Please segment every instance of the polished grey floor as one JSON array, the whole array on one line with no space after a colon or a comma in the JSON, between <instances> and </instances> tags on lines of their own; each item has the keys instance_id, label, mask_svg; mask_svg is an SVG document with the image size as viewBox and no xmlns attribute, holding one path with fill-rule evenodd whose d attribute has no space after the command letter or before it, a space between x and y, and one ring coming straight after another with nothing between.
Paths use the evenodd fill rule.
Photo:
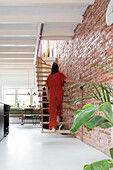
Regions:
<instances>
[{"instance_id":1,"label":"polished grey floor","mask_svg":"<svg viewBox=\"0 0 113 170\"><path fill-rule=\"evenodd\" d=\"M82 170L84 165L91 162L100 160L108 158L106 155L93 148L92 147L85 144L70 135L52 134L43 134L42 135L41 130L39 125L27 125L22 126L18 124L16 125L12 124L14 125L10 125L10 132L8 136L3 139L0 143L0 170Z\"/></svg>"}]
</instances>

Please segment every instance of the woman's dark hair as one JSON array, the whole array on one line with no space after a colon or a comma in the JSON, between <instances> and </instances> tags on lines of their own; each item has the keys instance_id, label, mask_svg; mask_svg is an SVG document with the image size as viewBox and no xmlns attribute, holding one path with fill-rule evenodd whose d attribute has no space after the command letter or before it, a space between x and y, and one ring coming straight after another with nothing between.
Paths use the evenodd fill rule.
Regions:
<instances>
[{"instance_id":1,"label":"woman's dark hair","mask_svg":"<svg viewBox=\"0 0 113 170\"><path fill-rule=\"evenodd\" d=\"M57 72L59 72L58 64L54 62L52 66L51 74L52 73L53 74Z\"/></svg>"}]
</instances>

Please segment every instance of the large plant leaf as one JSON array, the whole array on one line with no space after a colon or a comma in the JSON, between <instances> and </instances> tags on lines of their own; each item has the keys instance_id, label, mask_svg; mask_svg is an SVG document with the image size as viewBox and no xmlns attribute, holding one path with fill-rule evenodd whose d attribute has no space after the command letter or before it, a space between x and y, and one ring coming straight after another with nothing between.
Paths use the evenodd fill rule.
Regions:
<instances>
[{"instance_id":1,"label":"large plant leaf","mask_svg":"<svg viewBox=\"0 0 113 170\"><path fill-rule=\"evenodd\" d=\"M82 109L83 110L87 109L88 108L94 107L94 105L89 103L89 104L83 106Z\"/></svg>"},{"instance_id":2,"label":"large plant leaf","mask_svg":"<svg viewBox=\"0 0 113 170\"><path fill-rule=\"evenodd\" d=\"M74 114L74 118L79 115L80 112L81 114L81 110L77 110L75 116Z\"/></svg>"},{"instance_id":3,"label":"large plant leaf","mask_svg":"<svg viewBox=\"0 0 113 170\"><path fill-rule=\"evenodd\" d=\"M95 83L92 83L92 84L95 88L100 99L103 104L103 101L101 93L96 86ZM98 84L99 87L102 87L100 86L102 85Z\"/></svg>"},{"instance_id":4,"label":"large plant leaf","mask_svg":"<svg viewBox=\"0 0 113 170\"><path fill-rule=\"evenodd\" d=\"M102 116L101 120L100 117L97 117L95 118L100 120L96 120L98 122L98 126L100 127L104 126L103 123L106 123L106 127L107 126L109 125L110 127L113 123L113 115L111 105L109 102L106 102L97 107L95 107L91 104L90 106L89 104L84 106L82 110L81 109L81 113L79 109L79 114L77 116L75 116L73 124L70 130L71 133L75 133L80 127L82 125L86 123L86 122L97 110L100 111L104 112L107 117L107 118L104 119ZM90 121L90 124L92 124L94 123L95 119L92 119L93 123L91 123L91 119ZM93 128L93 124L92 127L88 129L92 129ZM74 114L76 115L76 113ZM96 123L95 124L96 126ZM89 128L89 125L88 126Z\"/></svg>"},{"instance_id":5,"label":"large plant leaf","mask_svg":"<svg viewBox=\"0 0 113 170\"><path fill-rule=\"evenodd\" d=\"M76 89L76 86L83 84L83 88L84 86L83 90L78 90L78 92L84 93L88 95L87 97L90 96L88 97L93 98L97 100L100 100L102 104L103 103L106 102L108 100L109 103L110 101L110 97L108 96L112 93L109 92L109 90L111 91L109 87L108 88L107 90L107 86L103 86L102 83L98 84L100 83L88 82L78 82L80 83L76 83L68 87L71 87L69 88L75 87ZM72 105L73 108L73 105L79 101L79 98L78 98L76 99L75 100L75 101ZM82 100L86 99L83 97L83 99L81 97L80 100ZM102 93L100 89L97 88L101 88L102 89ZM94 86L90 88L90 85Z\"/></svg>"},{"instance_id":6,"label":"large plant leaf","mask_svg":"<svg viewBox=\"0 0 113 170\"><path fill-rule=\"evenodd\" d=\"M107 122L103 122L102 124L97 127L99 127L103 129L107 129L108 128L113 127L113 123L109 122L111 121L105 121Z\"/></svg>"},{"instance_id":7,"label":"large plant leaf","mask_svg":"<svg viewBox=\"0 0 113 170\"><path fill-rule=\"evenodd\" d=\"M103 116L97 115L92 115L85 123L84 125L86 126L88 130L91 130L95 127L100 127L104 129L106 129L112 127L113 127L113 122L112 122L107 118Z\"/></svg>"},{"instance_id":8,"label":"large plant leaf","mask_svg":"<svg viewBox=\"0 0 113 170\"><path fill-rule=\"evenodd\" d=\"M79 91L81 92L88 95L92 98L95 98L95 96L94 96L90 93L83 91Z\"/></svg>"},{"instance_id":9,"label":"large plant leaf","mask_svg":"<svg viewBox=\"0 0 113 170\"><path fill-rule=\"evenodd\" d=\"M85 165L83 170L109 170L110 166L110 164L113 162L109 160L100 160L102 161L95 162L91 164L87 165Z\"/></svg>"},{"instance_id":10,"label":"large plant leaf","mask_svg":"<svg viewBox=\"0 0 113 170\"><path fill-rule=\"evenodd\" d=\"M92 92L98 101L99 99L99 98L95 92L91 89L88 89L89 92L90 90L91 94Z\"/></svg>"},{"instance_id":11,"label":"large plant leaf","mask_svg":"<svg viewBox=\"0 0 113 170\"><path fill-rule=\"evenodd\" d=\"M90 64L93 66L97 66L97 65L105 68L109 71L108 72L112 74L113 73L113 69L110 67L105 65L99 64Z\"/></svg>"},{"instance_id":12,"label":"large plant leaf","mask_svg":"<svg viewBox=\"0 0 113 170\"><path fill-rule=\"evenodd\" d=\"M113 160L113 148L110 148L110 154Z\"/></svg>"},{"instance_id":13,"label":"large plant leaf","mask_svg":"<svg viewBox=\"0 0 113 170\"><path fill-rule=\"evenodd\" d=\"M102 84L103 83L100 83L102 90L104 102L106 102L106 97L105 90Z\"/></svg>"},{"instance_id":14,"label":"large plant leaf","mask_svg":"<svg viewBox=\"0 0 113 170\"><path fill-rule=\"evenodd\" d=\"M96 86L100 87L102 86L98 83L85 81L83 82L81 82L75 83L69 86L69 88L71 88L75 86L77 86L83 84L83 88L85 86L88 86L88 84L96 85Z\"/></svg>"},{"instance_id":15,"label":"large plant leaf","mask_svg":"<svg viewBox=\"0 0 113 170\"><path fill-rule=\"evenodd\" d=\"M104 83L107 84L103 87L106 87L104 88L108 90L109 94L112 94L113 92L113 90L112 85L107 82Z\"/></svg>"},{"instance_id":16,"label":"large plant leaf","mask_svg":"<svg viewBox=\"0 0 113 170\"><path fill-rule=\"evenodd\" d=\"M93 107L89 107L87 108L83 110L82 109L80 113L80 110L78 116L75 117L74 122L70 130L71 133L73 133L77 131L80 127L80 126L86 122L90 117L90 116L94 114L97 109L98 108ZM76 113L75 114L76 116Z\"/></svg>"},{"instance_id":17,"label":"large plant leaf","mask_svg":"<svg viewBox=\"0 0 113 170\"><path fill-rule=\"evenodd\" d=\"M104 113L107 117L108 118L113 122L113 113L111 104L108 102L103 103L105 104L100 105L99 110L100 111L104 112Z\"/></svg>"},{"instance_id":18,"label":"large plant leaf","mask_svg":"<svg viewBox=\"0 0 113 170\"><path fill-rule=\"evenodd\" d=\"M106 92L108 102L112 102L110 100L110 95L111 95L107 88L106 89L105 88Z\"/></svg>"},{"instance_id":19,"label":"large plant leaf","mask_svg":"<svg viewBox=\"0 0 113 170\"><path fill-rule=\"evenodd\" d=\"M85 96L87 97L80 98L76 98L74 102L72 103L71 108L75 105L73 104L75 104L80 101L87 99L91 99L93 97Z\"/></svg>"}]
</instances>

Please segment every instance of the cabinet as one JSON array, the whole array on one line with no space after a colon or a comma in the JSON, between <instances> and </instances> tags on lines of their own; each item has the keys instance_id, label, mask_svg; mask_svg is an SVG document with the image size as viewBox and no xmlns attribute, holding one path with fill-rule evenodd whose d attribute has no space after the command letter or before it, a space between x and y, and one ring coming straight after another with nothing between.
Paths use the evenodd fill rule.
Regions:
<instances>
[{"instance_id":1,"label":"cabinet","mask_svg":"<svg viewBox=\"0 0 113 170\"><path fill-rule=\"evenodd\" d=\"M2 140L4 136L6 136L9 132L9 116L10 106L6 104L0 103L0 142Z\"/></svg>"},{"instance_id":2,"label":"cabinet","mask_svg":"<svg viewBox=\"0 0 113 170\"><path fill-rule=\"evenodd\" d=\"M4 136L6 136L9 132L9 116L10 106L6 104L4 104Z\"/></svg>"},{"instance_id":3,"label":"cabinet","mask_svg":"<svg viewBox=\"0 0 113 170\"><path fill-rule=\"evenodd\" d=\"M4 135L4 104L2 103L0 103L0 141L3 139Z\"/></svg>"}]
</instances>

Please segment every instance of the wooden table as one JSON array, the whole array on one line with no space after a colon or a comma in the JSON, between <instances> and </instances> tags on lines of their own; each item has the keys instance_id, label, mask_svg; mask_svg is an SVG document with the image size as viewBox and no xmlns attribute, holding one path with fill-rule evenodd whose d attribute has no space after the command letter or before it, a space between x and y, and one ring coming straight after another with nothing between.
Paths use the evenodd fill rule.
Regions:
<instances>
[{"instance_id":1,"label":"wooden table","mask_svg":"<svg viewBox=\"0 0 113 170\"><path fill-rule=\"evenodd\" d=\"M24 109L21 109L21 125L23 125L23 119Z\"/></svg>"},{"instance_id":2,"label":"wooden table","mask_svg":"<svg viewBox=\"0 0 113 170\"><path fill-rule=\"evenodd\" d=\"M33 113L34 111L33 116L34 116L33 119L38 119L38 115L37 117L38 114L40 118L40 109L33 109ZM24 124L23 120L24 118L24 109L30 109L32 108L26 108L22 109L21 110L21 125L23 125ZM39 114L36 113L37 111L38 113Z\"/></svg>"}]
</instances>

